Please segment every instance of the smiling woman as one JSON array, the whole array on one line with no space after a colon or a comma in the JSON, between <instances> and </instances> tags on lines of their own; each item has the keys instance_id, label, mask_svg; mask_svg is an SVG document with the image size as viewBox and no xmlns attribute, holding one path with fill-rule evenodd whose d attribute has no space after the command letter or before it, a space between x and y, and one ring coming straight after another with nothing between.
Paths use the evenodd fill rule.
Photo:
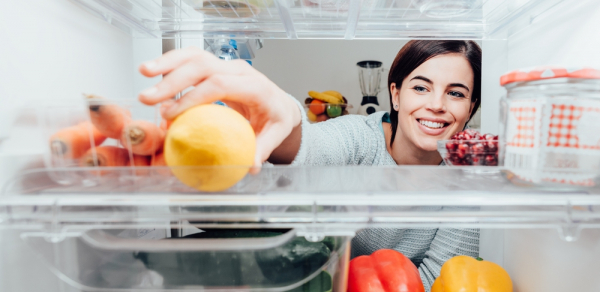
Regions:
<instances>
[{"instance_id":1,"label":"smiling woman","mask_svg":"<svg viewBox=\"0 0 600 292\"><path fill-rule=\"evenodd\" d=\"M139 70L148 77L166 75L157 85L141 93L140 100L148 105L163 102L160 113L168 120L197 105L221 100L248 119L256 135L256 155L254 164L259 167L266 160L273 163L312 166L331 165L401 165L406 164L439 165L443 161L436 149L436 141L448 138L465 127L480 103L481 65L481 51L475 42L468 41L411 41L400 50L390 70L388 85L392 112L379 112L366 116L349 115L315 124L308 123L302 104L287 94L265 76L242 61L221 61L209 53L194 48L172 51L155 60L142 65ZM352 243L352 256L367 255L379 249L393 249L401 252L416 264L427 292L445 261L457 255L478 256L479 231L475 229L372 229L358 231ZM170 97L191 86L195 87L175 102Z\"/></svg>"},{"instance_id":2,"label":"smiling woman","mask_svg":"<svg viewBox=\"0 0 600 292\"><path fill-rule=\"evenodd\" d=\"M481 101L481 50L475 42L469 41L420 41L408 42L398 53L390 69L388 80L391 109L389 123L385 123L383 128L386 133L386 143L397 164L439 164L441 160L436 151L437 141L448 139L455 133L463 129L478 108Z\"/></svg>"}]
</instances>

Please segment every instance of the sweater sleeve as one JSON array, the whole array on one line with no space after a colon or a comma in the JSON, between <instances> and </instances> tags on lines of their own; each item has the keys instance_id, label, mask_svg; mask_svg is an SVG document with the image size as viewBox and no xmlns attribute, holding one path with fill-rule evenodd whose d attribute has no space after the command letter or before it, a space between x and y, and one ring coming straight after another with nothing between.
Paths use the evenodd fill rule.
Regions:
<instances>
[{"instance_id":1,"label":"sweater sleeve","mask_svg":"<svg viewBox=\"0 0 600 292\"><path fill-rule=\"evenodd\" d=\"M441 267L446 261L455 256L460 255L467 255L476 258L479 254L479 229L466 229L440 228L437 231L428 251L425 253L425 257L420 265L418 269L426 291L429 292L436 278L440 275Z\"/></svg>"},{"instance_id":2,"label":"sweater sleeve","mask_svg":"<svg viewBox=\"0 0 600 292\"><path fill-rule=\"evenodd\" d=\"M306 117L306 113L300 103L296 100L297 103L300 108L302 117L302 135L300 148L294 160L291 165L296 166L302 165L323 166L370 164L373 162L376 152L378 140L363 116L349 115L314 124L309 123Z\"/></svg>"}]
</instances>

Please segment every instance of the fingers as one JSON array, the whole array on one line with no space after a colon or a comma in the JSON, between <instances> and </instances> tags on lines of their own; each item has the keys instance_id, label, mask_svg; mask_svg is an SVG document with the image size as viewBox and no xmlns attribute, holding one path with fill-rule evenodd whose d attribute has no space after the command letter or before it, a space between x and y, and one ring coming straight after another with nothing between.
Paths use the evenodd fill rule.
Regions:
<instances>
[{"instance_id":1,"label":"fingers","mask_svg":"<svg viewBox=\"0 0 600 292\"><path fill-rule=\"evenodd\" d=\"M262 79L251 76L237 76L217 74L211 76L192 90L188 92L174 104L164 111L164 117L168 119L172 119L186 110L197 105L211 103L220 100L225 102L229 101L238 102L247 105L261 103L258 99L262 99L270 94L260 86ZM260 94L255 93L260 92Z\"/></svg>"},{"instance_id":2,"label":"fingers","mask_svg":"<svg viewBox=\"0 0 600 292\"><path fill-rule=\"evenodd\" d=\"M258 165L260 166L254 166L250 168L249 173L252 175L258 175L260 173L262 165Z\"/></svg>"},{"instance_id":3,"label":"fingers","mask_svg":"<svg viewBox=\"0 0 600 292\"><path fill-rule=\"evenodd\" d=\"M139 96L140 101L146 104L152 105L171 98L188 87L195 86L211 76L216 74L235 75L240 75L249 72L249 65L245 63L235 62L227 62L214 58L191 58L164 76L163 80L153 87L141 92Z\"/></svg>"},{"instance_id":4,"label":"fingers","mask_svg":"<svg viewBox=\"0 0 600 292\"><path fill-rule=\"evenodd\" d=\"M202 81L211 72L211 66L207 66L203 68L195 62L187 62L163 77L162 81L161 81L153 87L141 92L138 99L143 103L151 105L170 99L178 93L181 92L187 88L195 85Z\"/></svg>"},{"instance_id":5,"label":"fingers","mask_svg":"<svg viewBox=\"0 0 600 292\"><path fill-rule=\"evenodd\" d=\"M201 84L192 90L183 95L180 99L175 102L170 106L165 106L164 112L162 112L164 118L168 119L174 119L174 118L188 109L201 104L206 104L214 102L225 96L225 91L214 84L213 82L206 81Z\"/></svg>"},{"instance_id":6,"label":"fingers","mask_svg":"<svg viewBox=\"0 0 600 292\"><path fill-rule=\"evenodd\" d=\"M194 47L190 47L182 49L169 51L158 58L144 63L140 65L139 70L145 77L154 77L159 75L166 74L192 59L205 59L216 58L215 56L201 49Z\"/></svg>"},{"instance_id":7,"label":"fingers","mask_svg":"<svg viewBox=\"0 0 600 292\"><path fill-rule=\"evenodd\" d=\"M163 117L166 115L164 114L167 109L175 104L175 100L170 100L163 101L159 109L161 116Z\"/></svg>"},{"instance_id":8,"label":"fingers","mask_svg":"<svg viewBox=\"0 0 600 292\"><path fill-rule=\"evenodd\" d=\"M287 127L282 123L269 123L257 134L256 139L256 149L255 160L254 165L260 167L260 165L268 159L273 151L275 150L290 133L289 127Z\"/></svg>"},{"instance_id":9,"label":"fingers","mask_svg":"<svg viewBox=\"0 0 600 292\"><path fill-rule=\"evenodd\" d=\"M256 175L260 173L262 165L269 157L274 150L280 145L283 140L282 136L286 138L289 133L286 134L285 127L281 124L272 124L265 126L261 132L257 134L256 139L256 150L254 163L249 172L253 175Z\"/></svg>"},{"instance_id":10,"label":"fingers","mask_svg":"<svg viewBox=\"0 0 600 292\"><path fill-rule=\"evenodd\" d=\"M173 50L166 53L157 59L146 62L140 65L139 70L145 77L154 77L160 75L164 75L169 73L177 68L182 66L191 60L197 59L202 60L211 59L211 54L198 48L190 47L179 50ZM166 100L175 95L178 91L168 97L164 97L164 92L172 92L173 91L168 89L172 87L168 83L164 83L163 80L156 85L141 92L138 97L141 102L149 105L153 105L161 101Z\"/></svg>"}]
</instances>

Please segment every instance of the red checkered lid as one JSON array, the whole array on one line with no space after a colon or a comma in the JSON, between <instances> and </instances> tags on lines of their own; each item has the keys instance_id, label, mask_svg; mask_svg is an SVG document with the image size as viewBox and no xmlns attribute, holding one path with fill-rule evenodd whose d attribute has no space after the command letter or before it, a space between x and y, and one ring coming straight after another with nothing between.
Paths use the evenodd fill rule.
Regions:
<instances>
[{"instance_id":1,"label":"red checkered lid","mask_svg":"<svg viewBox=\"0 0 600 292\"><path fill-rule=\"evenodd\" d=\"M559 67L541 67L516 70L503 75L500 79L501 86L516 82L522 82L540 80L558 78L596 79L600 79L600 70L587 67L575 67L571 68Z\"/></svg>"}]
</instances>

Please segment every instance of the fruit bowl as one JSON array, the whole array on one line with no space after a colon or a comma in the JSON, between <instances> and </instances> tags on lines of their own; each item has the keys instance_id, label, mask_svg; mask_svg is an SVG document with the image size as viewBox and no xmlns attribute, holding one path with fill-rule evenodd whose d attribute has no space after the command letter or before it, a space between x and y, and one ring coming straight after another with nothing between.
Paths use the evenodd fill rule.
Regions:
<instances>
[{"instance_id":1,"label":"fruit bowl","mask_svg":"<svg viewBox=\"0 0 600 292\"><path fill-rule=\"evenodd\" d=\"M438 141L438 151L447 165L458 166L498 166L498 136L487 134L482 135L473 130L465 130L454 135L451 140L442 140Z\"/></svg>"},{"instance_id":2,"label":"fruit bowl","mask_svg":"<svg viewBox=\"0 0 600 292\"><path fill-rule=\"evenodd\" d=\"M319 100L311 98L307 98L304 105L307 116L309 121L313 123L325 121L329 119L349 114L348 109L352 109L352 106L348 104L346 99L344 98L345 103L341 103L337 104L323 102Z\"/></svg>"}]
</instances>

